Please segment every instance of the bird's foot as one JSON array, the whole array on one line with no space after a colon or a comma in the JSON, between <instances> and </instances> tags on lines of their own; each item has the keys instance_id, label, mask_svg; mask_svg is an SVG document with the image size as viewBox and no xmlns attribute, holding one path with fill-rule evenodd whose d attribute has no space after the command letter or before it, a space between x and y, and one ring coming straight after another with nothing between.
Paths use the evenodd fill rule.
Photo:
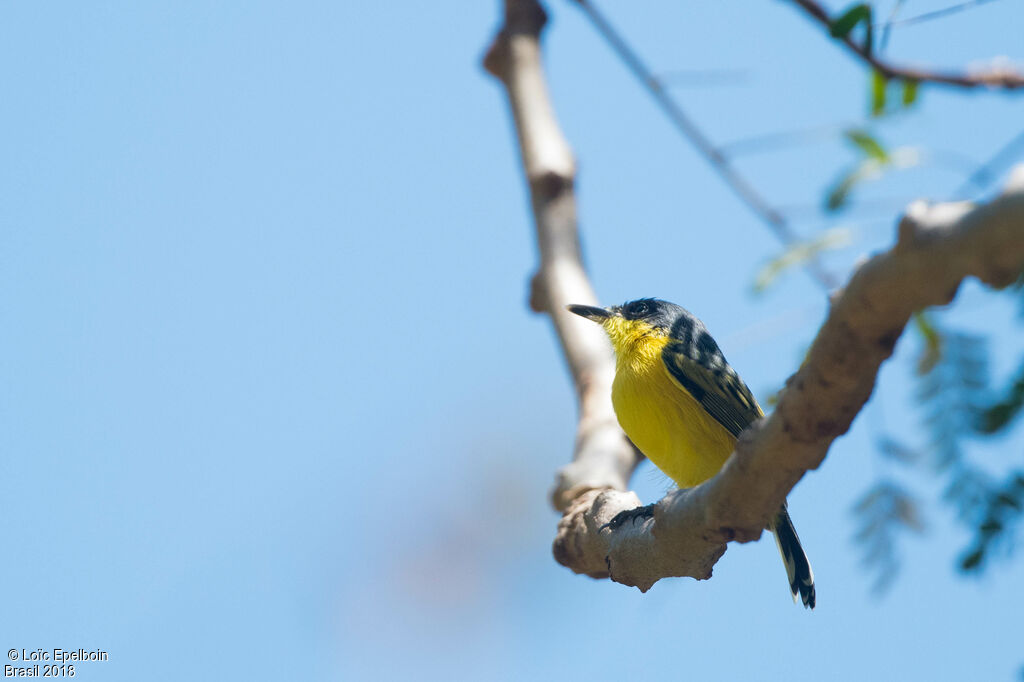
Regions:
<instances>
[{"instance_id":1,"label":"bird's foot","mask_svg":"<svg viewBox=\"0 0 1024 682\"><path fill-rule=\"evenodd\" d=\"M607 523L602 526L601 529L608 528L615 530L628 522L634 523L638 520L644 520L653 517L654 504L638 507L620 512Z\"/></svg>"}]
</instances>

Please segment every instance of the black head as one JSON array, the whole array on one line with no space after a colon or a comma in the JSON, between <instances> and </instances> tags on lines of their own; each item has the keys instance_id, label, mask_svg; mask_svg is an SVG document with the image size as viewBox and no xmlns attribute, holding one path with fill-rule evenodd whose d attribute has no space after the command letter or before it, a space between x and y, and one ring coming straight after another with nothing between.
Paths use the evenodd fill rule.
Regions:
<instances>
[{"instance_id":1,"label":"black head","mask_svg":"<svg viewBox=\"0 0 1024 682\"><path fill-rule=\"evenodd\" d=\"M628 302L620 306L615 306L611 310L622 315L627 320L640 320L657 329L669 332L680 316L687 315L685 309L675 304L655 298L645 298Z\"/></svg>"}]
</instances>

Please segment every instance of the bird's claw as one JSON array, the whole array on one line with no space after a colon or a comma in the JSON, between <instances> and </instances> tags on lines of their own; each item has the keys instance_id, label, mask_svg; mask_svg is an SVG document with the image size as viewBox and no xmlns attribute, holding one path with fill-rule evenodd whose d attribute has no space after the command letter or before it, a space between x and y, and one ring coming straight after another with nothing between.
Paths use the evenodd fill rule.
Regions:
<instances>
[{"instance_id":1,"label":"bird's claw","mask_svg":"<svg viewBox=\"0 0 1024 682\"><path fill-rule=\"evenodd\" d=\"M601 530L608 528L614 531L623 525L627 522L635 523L638 519L643 520L653 517L654 504L633 508L631 509L622 511L617 514L607 523L602 526Z\"/></svg>"}]
</instances>

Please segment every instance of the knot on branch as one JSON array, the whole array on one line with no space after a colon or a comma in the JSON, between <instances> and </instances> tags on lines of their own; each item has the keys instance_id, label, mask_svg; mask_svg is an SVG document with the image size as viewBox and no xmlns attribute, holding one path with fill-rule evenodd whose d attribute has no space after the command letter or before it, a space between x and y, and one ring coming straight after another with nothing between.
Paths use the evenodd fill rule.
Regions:
<instances>
[{"instance_id":1,"label":"knot on branch","mask_svg":"<svg viewBox=\"0 0 1024 682\"><path fill-rule=\"evenodd\" d=\"M495 37L483 60L484 69L502 81L506 80L509 58L509 43L514 35L524 35L538 39L549 17L546 12L537 0L506 0L504 24Z\"/></svg>"},{"instance_id":2,"label":"knot on branch","mask_svg":"<svg viewBox=\"0 0 1024 682\"><path fill-rule=\"evenodd\" d=\"M530 278L529 295L529 306L532 311L538 313L550 313L551 309L547 289L545 285L545 279L539 271Z\"/></svg>"},{"instance_id":3,"label":"knot on branch","mask_svg":"<svg viewBox=\"0 0 1024 682\"><path fill-rule=\"evenodd\" d=\"M524 34L538 37L548 21L548 15L538 0L508 0L505 4L505 15L503 31L513 34Z\"/></svg>"},{"instance_id":4,"label":"knot on branch","mask_svg":"<svg viewBox=\"0 0 1024 682\"><path fill-rule=\"evenodd\" d=\"M574 179L572 173L571 159L567 171L550 168L536 171L529 179L530 184L535 200L552 201L561 195L572 191L574 187Z\"/></svg>"}]
</instances>

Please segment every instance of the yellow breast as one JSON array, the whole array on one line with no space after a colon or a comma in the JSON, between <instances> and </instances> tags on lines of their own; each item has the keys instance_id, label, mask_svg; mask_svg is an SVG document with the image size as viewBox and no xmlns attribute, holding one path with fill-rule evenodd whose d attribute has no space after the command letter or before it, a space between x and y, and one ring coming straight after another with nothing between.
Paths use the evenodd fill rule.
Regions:
<instances>
[{"instance_id":1,"label":"yellow breast","mask_svg":"<svg viewBox=\"0 0 1024 682\"><path fill-rule=\"evenodd\" d=\"M700 406L688 392L672 380L663 364L661 352L667 342L667 337L645 339L631 349L617 348L617 369L612 392L613 404L620 424L629 438L655 465L682 487L693 487L717 473L734 448L735 438Z\"/></svg>"}]
</instances>

